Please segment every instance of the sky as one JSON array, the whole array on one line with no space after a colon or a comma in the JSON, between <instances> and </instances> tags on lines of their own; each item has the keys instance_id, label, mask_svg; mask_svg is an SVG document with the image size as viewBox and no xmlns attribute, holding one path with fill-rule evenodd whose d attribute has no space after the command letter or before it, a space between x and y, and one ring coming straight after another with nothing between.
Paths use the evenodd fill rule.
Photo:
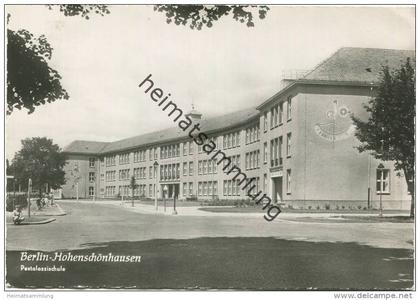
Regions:
<instances>
[{"instance_id":1,"label":"sky","mask_svg":"<svg viewBox=\"0 0 420 300\"><path fill-rule=\"evenodd\" d=\"M165 94L171 93L171 100L185 111L191 110L191 104L207 118L259 105L280 89L282 76L295 70L310 70L341 47L364 47L414 50L415 46L415 7L401 6L271 6L265 20L255 20L255 27L250 28L227 17L199 31L166 23L165 15L154 11L152 6L109 6L110 14L102 17L97 15L85 20L80 17L66 17L57 10L50 10L42 5L6 5L6 12L11 15L8 27L13 30L26 29L36 35L45 35L53 49L53 56L49 63L62 77L62 85L70 95L70 100L59 100L36 109L34 113L28 115L26 110L16 111L6 118L6 158L11 159L20 148L22 139L39 136L46 136L63 148L74 140L113 141L169 127L175 125L138 86L150 73L156 87L161 88Z\"/></svg>"}]
</instances>

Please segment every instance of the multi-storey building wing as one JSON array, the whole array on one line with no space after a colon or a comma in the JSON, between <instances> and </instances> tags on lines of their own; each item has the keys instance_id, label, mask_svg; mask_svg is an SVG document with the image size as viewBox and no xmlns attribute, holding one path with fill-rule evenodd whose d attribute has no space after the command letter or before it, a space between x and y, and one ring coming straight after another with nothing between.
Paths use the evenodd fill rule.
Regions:
<instances>
[{"instance_id":1,"label":"multi-storey building wing","mask_svg":"<svg viewBox=\"0 0 420 300\"><path fill-rule=\"evenodd\" d=\"M189 117L200 124L201 132L205 133L248 178L254 178L254 184L275 201L296 207L357 207L378 206L380 196L386 208L409 208L410 199L404 178L396 175L392 162L383 162L385 169L377 169L379 162L367 153L359 153L355 148L359 143L354 134L354 126L349 115L367 117L363 106L375 93L381 66L397 67L408 58L414 59L414 51L356 48L342 48L301 78L283 81L283 87L279 92L256 107L209 119L202 118L201 114L194 110L189 113ZM134 176L138 185L134 192L134 196L188 199L246 199L246 191L242 190L237 179L214 160L183 131L175 127L110 143L75 141L64 149L68 157L66 168L67 181L63 188L63 197L75 197L77 187L80 196L113 197L117 195L131 195L130 178Z\"/></svg>"}]
</instances>

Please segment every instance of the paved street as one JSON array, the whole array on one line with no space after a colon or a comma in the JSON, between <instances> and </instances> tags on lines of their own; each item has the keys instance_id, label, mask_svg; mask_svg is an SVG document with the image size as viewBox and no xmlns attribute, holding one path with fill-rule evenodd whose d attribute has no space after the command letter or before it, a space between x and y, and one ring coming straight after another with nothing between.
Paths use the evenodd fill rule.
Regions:
<instances>
[{"instance_id":1,"label":"paved street","mask_svg":"<svg viewBox=\"0 0 420 300\"><path fill-rule=\"evenodd\" d=\"M278 220L271 222L264 221L262 213L255 216L230 217L223 214L212 217L159 215L143 214L138 211L134 212L131 207L123 207L119 205L103 204L87 202L60 202L60 206L67 212L66 216L58 217L55 222L41 226L7 226L7 250L28 249L49 251L59 249L78 249L92 243L100 243L114 241L140 241L154 239L185 239L201 237L271 237L295 240L337 242L354 242L375 247L390 248L412 248L413 233L413 223L302 223L288 219L282 221L282 215L278 215Z\"/></svg>"},{"instance_id":2,"label":"paved street","mask_svg":"<svg viewBox=\"0 0 420 300\"><path fill-rule=\"evenodd\" d=\"M7 281L10 287L38 287L97 288L126 287L144 289L167 288L198 289L218 288L223 289L405 289L413 286L412 223L307 223L282 219L269 223L261 217L197 216L143 214L141 210L115 204L80 202L60 202L61 207L68 213L50 224L31 226L7 226ZM31 266L51 267L52 262L22 261L21 252L15 250L41 250L53 257L58 250L75 255L107 254L122 255L142 255L141 263L55 262L53 266L66 268L66 272L22 272L20 268Z\"/></svg>"}]
</instances>

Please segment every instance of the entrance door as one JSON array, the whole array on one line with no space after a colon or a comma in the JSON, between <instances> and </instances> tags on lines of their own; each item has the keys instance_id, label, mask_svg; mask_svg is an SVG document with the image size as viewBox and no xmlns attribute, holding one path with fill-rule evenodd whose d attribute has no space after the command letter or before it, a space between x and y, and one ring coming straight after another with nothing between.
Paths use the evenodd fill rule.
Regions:
<instances>
[{"instance_id":1,"label":"entrance door","mask_svg":"<svg viewBox=\"0 0 420 300\"><path fill-rule=\"evenodd\" d=\"M274 177L276 178L272 178L272 188L273 186L272 193L272 200L275 202L273 203L278 203L282 201L282 197L283 191L282 187L283 187L282 181L282 177Z\"/></svg>"}]
</instances>

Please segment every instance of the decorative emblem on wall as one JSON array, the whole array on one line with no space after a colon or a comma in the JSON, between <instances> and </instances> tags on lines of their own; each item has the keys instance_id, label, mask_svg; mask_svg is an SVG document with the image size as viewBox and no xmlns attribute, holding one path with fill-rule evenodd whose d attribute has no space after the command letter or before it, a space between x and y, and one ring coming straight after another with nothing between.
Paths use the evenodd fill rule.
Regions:
<instances>
[{"instance_id":1,"label":"decorative emblem on wall","mask_svg":"<svg viewBox=\"0 0 420 300\"><path fill-rule=\"evenodd\" d=\"M316 134L325 140L332 142L346 139L353 135L355 127L350 117L351 112L347 106L343 105L339 106L338 101L334 100L332 104L326 112L326 118L325 122L315 124L314 129Z\"/></svg>"}]
</instances>

